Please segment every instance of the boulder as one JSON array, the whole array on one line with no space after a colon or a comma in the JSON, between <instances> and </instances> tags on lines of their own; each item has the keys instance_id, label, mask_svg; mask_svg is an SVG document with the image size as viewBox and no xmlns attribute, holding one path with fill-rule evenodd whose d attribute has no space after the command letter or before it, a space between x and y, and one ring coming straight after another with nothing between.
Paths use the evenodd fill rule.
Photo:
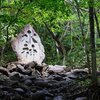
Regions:
<instances>
[{"instance_id":1,"label":"boulder","mask_svg":"<svg viewBox=\"0 0 100 100\"><path fill-rule=\"evenodd\" d=\"M23 64L27 64L33 61L40 65L41 65L41 64L43 61L45 57L44 50L44 48L42 44L39 36L32 27L32 26L28 24L29 25L24 26L26 27L22 30L23 31L19 33L16 38L12 39L11 44L12 42L12 47L18 58L18 62Z\"/></svg>"},{"instance_id":2,"label":"boulder","mask_svg":"<svg viewBox=\"0 0 100 100\"><path fill-rule=\"evenodd\" d=\"M48 65L48 72L52 72L51 71L55 73L60 73L65 71L66 66L56 65Z\"/></svg>"}]
</instances>

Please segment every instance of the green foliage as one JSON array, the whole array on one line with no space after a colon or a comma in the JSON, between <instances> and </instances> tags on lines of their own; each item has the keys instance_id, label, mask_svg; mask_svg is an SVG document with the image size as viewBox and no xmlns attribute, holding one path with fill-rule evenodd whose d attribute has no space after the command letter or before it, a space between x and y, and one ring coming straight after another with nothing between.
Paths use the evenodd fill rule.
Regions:
<instances>
[{"instance_id":1,"label":"green foliage","mask_svg":"<svg viewBox=\"0 0 100 100\"><path fill-rule=\"evenodd\" d=\"M29 23L33 26L41 38L43 44L45 48L46 57L45 62L49 64L62 64L63 55L59 54L60 57L58 57L56 50L57 49L56 44L56 42L55 42L45 26L44 23L48 23L50 30L55 34L53 35L58 36L58 40L60 41L64 48L66 52L65 54L66 58L65 64L69 66L76 67L82 66L86 64L86 55L84 51L83 42L79 21L79 19L77 15L76 5L74 0L10 0L10 2L7 1L9 0L2 0L0 3L0 45L1 49L2 47L7 41L7 37L8 35L9 40L13 37L17 35L24 26ZM80 7L81 17L83 25L83 28L85 36L85 41L89 51L90 46L89 37L89 27L88 22L89 24L88 15L88 0L78 0L79 5ZM8 51L6 52L4 52L4 61L8 62L16 58L13 52L8 49ZM96 39L97 61L98 67L100 64L100 43L99 39ZM95 1L96 9L97 10L99 10L99 2ZM100 15L98 12L97 15L99 22L100 20ZM61 38L61 37L63 37L62 41ZM97 31L96 34L98 34Z\"/></svg>"}]
</instances>

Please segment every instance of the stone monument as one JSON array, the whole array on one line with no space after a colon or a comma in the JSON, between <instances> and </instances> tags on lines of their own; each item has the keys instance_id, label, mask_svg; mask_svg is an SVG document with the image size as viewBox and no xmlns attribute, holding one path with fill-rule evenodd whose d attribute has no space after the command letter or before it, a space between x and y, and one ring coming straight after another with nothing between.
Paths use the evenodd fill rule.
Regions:
<instances>
[{"instance_id":1,"label":"stone monument","mask_svg":"<svg viewBox=\"0 0 100 100\"><path fill-rule=\"evenodd\" d=\"M31 63L33 61L40 65L41 65L45 57L44 48L42 44L39 36L32 27L32 26L28 24L29 25L26 25L24 29L23 28L22 32L19 33L16 38L12 39L12 47L17 56L18 60L19 63L26 64Z\"/></svg>"}]
</instances>

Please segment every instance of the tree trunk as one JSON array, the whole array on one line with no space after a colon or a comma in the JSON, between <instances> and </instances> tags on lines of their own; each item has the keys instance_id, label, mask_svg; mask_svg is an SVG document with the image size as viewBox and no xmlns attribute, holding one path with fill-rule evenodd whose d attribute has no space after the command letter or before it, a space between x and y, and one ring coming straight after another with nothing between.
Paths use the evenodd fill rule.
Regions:
<instances>
[{"instance_id":1,"label":"tree trunk","mask_svg":"<svg viewBox=\"0 0 100 100\"><path fill-rule=\"evenodd\" d=\"M90 37L91 51L91 61L92 75L92 81L93 85L97 86L97 73L96 60L96 56L95 43L95 37L94 24L94 0L89 0L89 17L90 31Z\"/></svg>"},{"instance_id":2,"label":"tree trunk","mask_svg":"<svg viewBox=\"0 0 100 100\"><path fill-rule=\"evenodd\" d=\"M44 22L45 26L52 37L55 41L57 46L57 48L62 55L63 59L62 60L62 64L65 65L65 53L66 55L65 50L63 46L59 40L55 35L50 29L48 25L46 25L48 24Z\"/></svg>"},{"instance_id":3,"label":"tree trunk","mask_svg":"<svg viewBox=\"0 0 100 100\"><path fill-rule=\"evenodd\" d=\"M82 42L84 51L85 51L87 63L86 63L88 67L89 71L89 73L91 73L90 62L89 53L85 39L85 37L84 33L85 33L83 29L84 29L82 22L81 17L79 6L78 2L76 1L78 0L75 0L77 12L79 20L80 27L82 36Z\"/></svg>"},{"instance_id":4,"label":"tree trunk","mask_svg":"<svg viewBox=\"0 0 100 100\"><path fill-rule=\"evenodd\" d=\"M96 14L96 9L94 12L96 24L98 35L100 39L100 31L98 18Z\"/></svg>"}]
</instances>

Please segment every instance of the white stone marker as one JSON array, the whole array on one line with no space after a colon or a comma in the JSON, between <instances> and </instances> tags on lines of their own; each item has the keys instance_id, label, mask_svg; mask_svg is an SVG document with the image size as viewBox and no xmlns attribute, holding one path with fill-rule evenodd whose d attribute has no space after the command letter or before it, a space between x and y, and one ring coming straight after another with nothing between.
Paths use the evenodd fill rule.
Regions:
<instances>
[{"instance_id":1,"label":"white stone marker","mask_svg":"<svg viewBox=\"0 0 100 100\"><path fill-rule=\"evenodd\" d=\"M41 65L41 64L43 61L45 57L44 50L44 48L42 44L39 36L32 27L32 26L28 24L29 25L26 25L22 32L20 32L16 38L12 40L12 47L16 54L18 58L18 62L23 64L27 64L33 61L40 65Z\"/></svg>"}]
</instances>

